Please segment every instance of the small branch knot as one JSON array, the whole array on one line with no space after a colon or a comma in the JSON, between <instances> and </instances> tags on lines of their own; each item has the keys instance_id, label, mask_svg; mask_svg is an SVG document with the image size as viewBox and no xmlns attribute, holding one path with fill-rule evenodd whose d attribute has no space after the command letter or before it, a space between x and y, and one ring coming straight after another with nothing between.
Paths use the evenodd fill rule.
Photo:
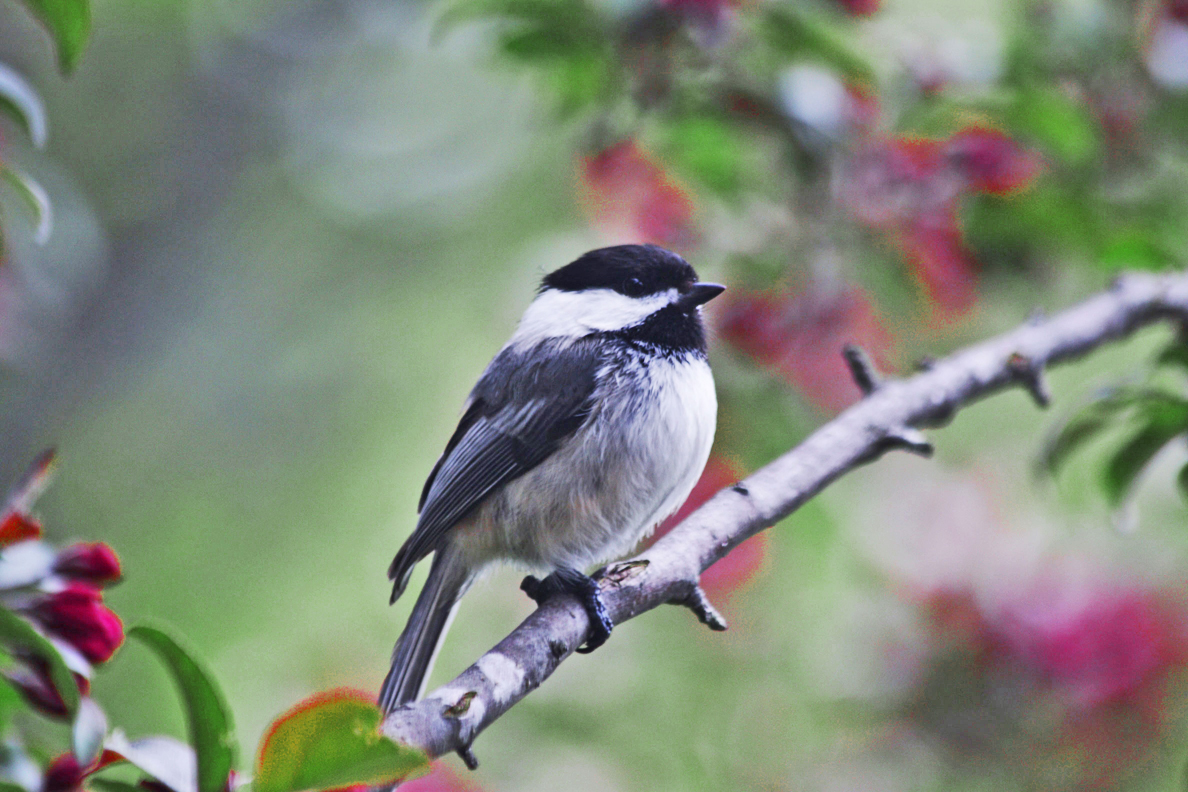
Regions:
<instances>
[{"instance_id":1,"label":"small branch knot","mask_svg":"<svg viewBox=\"0 0 1188 792\"><path fill-rule=\"evenodd\" d=\"M635 560L617 563L595 573L594 577L599 580L601 586L605 588L603 583L617 585L621 585L628 580L642 573L648 566L650 562L644 558Z\"/></svg>"},{"instance_id":2,"label":"small branch knot","mask_svg":"<svg viewBox=\"0 0 1188 792\"><path fill-rule=\"evenodd\" d=\"M479 766L479 762L470 745L466 745L456 749L456 753L463 762L469 771L477 770Z\"/></svg>"},{"instance_id":3,"label":"small branch knot","mask_svg":"<svg viewBox=\"0 0 1188 792\"><path fill-rule=\"evenodd\" d=\"M1051 397L1044 378L1042 365L1017 352L1008 357L1007 368L1012 378L1024 387L1024 388L1040 408L1046 408L1050 405Z\"/></svg>"},{"instance_id":4,"label":"small branch knot","mask_svg":"<svg viewBox=\"0 0 1188 792\"><path fill-rule=\"evenodd\" d=\"M477 691L468 691L460 697L456 703L448 706L443 709L443 716L449 718L460 718L468 712L470 704L477 695Z\"/></svg>"},{"instance_id":5,"label":"small branch knot","mask_svg":"<svg viewBox=\"0 0 1188 792\"><path fill-rule=\"evenodd\" d=\"M687 607L698 617L699 621L715 631L724 631L728 629L726 621L711 603L698 582L694 582L689 585L687 593L682 597L670 600L671 604Z\"/></svg>"},{"instance_id":6,"label":"small branch knot","mask_svg":"<svg viewBox=\"0 0 1188 792\"><path fill-rule=\"evenodd\" d=\"M867 353L855 344L848 344L843 347L842 354L850 370L853 379L865 396L871 395L881 384L882 378Z\"/></svg>"},{"instance_id":7,"label":"small branch knot","mask_svg":"<svg viewBox=\"0 0 1188 792\"><path fill-rule=\"evenodd\" d=\"M934 452L934 447L924 434L916 428L904 426L891 429L884 434L881 444L884 450L903 450L925 458L930 458Z\"/></svg>"}]
</instances>

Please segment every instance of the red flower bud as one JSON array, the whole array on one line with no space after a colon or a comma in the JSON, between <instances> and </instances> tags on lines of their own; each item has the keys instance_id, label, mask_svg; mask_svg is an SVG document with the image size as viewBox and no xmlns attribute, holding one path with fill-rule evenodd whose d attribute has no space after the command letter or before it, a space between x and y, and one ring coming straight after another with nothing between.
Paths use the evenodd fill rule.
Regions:
<instances>
[{"instance_id":1,"label":"red flower bud","mask_svg":"<svg viewBox=\"0 0 1188 792\"><path fill-rule=\"evenodd\" d=\"M154 779L142 779L137 786L150 792L176 792L171 787L161 782ZM369 787L363 786L362 789L368 789Z\"/></svg>"},{"instance_id":2,"label":"red flower bud","mask_svg":"<svg viewBox=\"0 0 1188 792\"><path fill-rule=\"evenodd\" d=\"M79 789L88 772L79 764L73 753L66 753L55 758L47 769L44 779L42 788L43 792L68 792Z\"/></svg>"},{"instance_id":3,"label":"red flower bud","mask_svg":"<svg viewBox=\"0 0 1188 792\"><path fill-rule=\"evenodd\" d=\"M69 712L65 703L49 675L47 666L44 661L38 658L30 658L26 661L28 670L15 670L6 674L5 678L14 687L29 706L47 716L56 719L69 719Z\"/></svg>"},{"instance_id":4,"label":"red flower bud","mask_svg":"<svg viewBox=\"0 0 1188 792\"><path fill-rule=\"evenodd\" d=\"M102 593L97 589L84 584L74 583L63 590L47 596L33 605L30 614L51 633L70 644L94 664L107 661L123 641L123 626L121 620L102 603Z\"/></svg>"},{"instance_id":5,"label":"red flower bud","mask_svg":"<svg viewBox=\"0 0 1188 792\"><path fill-rule=\"evenodd\" d=\"M100 586L109 585L119 581L121 577L121 570L118 557L107 544L100 542L94 543L77 543L64 548L59 554L54 564L53 571L62 576Z\"/></svg>"},{"instance_id":6,"label":"red flower bud","mask_svg":"<svg viewBox=\"0 0 1188 792\"><path fill-rule=\"evenodd\" d=\"M19 542L39 538L42 532L40 523L28 515L17 510L8 510L0 519L0 548Z\"/></svg>"}]
</instances>

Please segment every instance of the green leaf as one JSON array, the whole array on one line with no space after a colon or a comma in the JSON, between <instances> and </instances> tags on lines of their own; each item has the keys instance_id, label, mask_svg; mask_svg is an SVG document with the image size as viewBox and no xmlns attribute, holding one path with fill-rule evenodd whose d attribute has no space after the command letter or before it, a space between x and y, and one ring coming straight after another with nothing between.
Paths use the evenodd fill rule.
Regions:
<instances>
[{"instance_id":1,"label":"green leaf","mask_svg":"<svg viewBox=\"0 0 1188 792\"><path fill-rule=\"evenodd\" d=\"M237 749L230 714L221 691L203 665L167 634L158 629L143 625L132 628L128 634L149 646L160 656L171 672L181 691L188 717L189 736L197 757L198 792L221 792L225 789L229 775L233 767Z\"/></svg>"},{"instance_id":2,"label":"green leaf","mask_svg":"<svg viewBox=\"0 0 1188 792\"><path fill-rule=\"evenodd\" d=\"M563 117L567 117L605 96L611 81L611 66L605 58L595 54L589 54L557 61L556 68L551 69L548 77L552 88L558 96L558 112Z\"/></svg>"},{"instance_id":3,"label":"green leaf","mask_svg":"<svg viewBox=\"0 0 1188 792\"><path fill-rule=\"evenodd\" d=\"M1144 399L1154 399L1165 394L1127 389L1112 391L1082 408L1079 413L1071 417L1047 443L1041 454L1041 464L1051 473L1056 474L1071 455L1104 430L1118 422L1120 413L1132 409Z\"/></svg>"},{"instance_id":4,"label":"green leaf","mask_svg":"<svg viewBox=\"0 0 1188 792\"><path fill-rule=\"evenodd\" d=\"M0 178L12 187L29 208L35 220L34 241L41 246L47 242L52 231L52 208L47 194L40 184L25 174L13 168L6 163L0 162Z\"/></svg>"},{"instance_id":5,"label":"green leaf","mask_svg":"<svg viewBox=\"0 0 1188 792\"><path fill-rule=\"evenodd\" d=\"M1188 501L1188 464L1185 464L1178 473L1176 481L1182 496Z\"/></svg>"},{"instance_id":6,"label":"green leaf","mask_svg":"<svg viewBox=\"0 0 1188 792\"><path fill-rule=\"evenodd\" d=\"M1097 257L1098 264L1104 269L1111 272L1129 269L1160 270L1176 265L1176 257L1156 241L1148 230L1137 227L1127 227L1113 233L1105 240Z\"/></svg>"},{"instance_id":7,"label":"green leaf","mask_svg":"<svg viewBox=\"0 0 1188 792\"><path fill-rule=\"evenodd\" d=\"M683 118L668 126L662 131L659 146L665 160L678 172L689 176L720 195L729 196L736 195L743 182L743 152L739 141L740 132L716 116L697 115Z\"/></svg>"},{"instance_id":8,"label":"green leaf","mask_svg":"<svg viewBox=\"0 0 1188 792\"><path fill-rule=\"evenodd\" d=\"M874 83L874 71L867 61L850 48L849 39L822 18L817 17L797 7L769 4L768 11L761 20L761 31L771 46L785 55L798 58L813 58L836 69L847 79L863 84Z\"/></svg>"},{"instance_id":9,"label":"green leaf","mask_svg":"<svg viewBox=\"0 0 1188 792\"><path fill-rule=\"evenodd\" d=\"M36 148L44 148L47 136L47 117L44 105L37 93L27 81L18 73L4 64L0 64L0 110L19 124Z\"/></svg>"},{"instance_id":10,"label":"green leaf","mask_svg":"<svg viewBox=\"0 0 1188 792\"><path fill-rule=\"evenodd\" d=\"M501 47L504 52L515 59L526 61L536 61L572 57L577 53L590 50L589 40L573 35L571 31L549 25L541 25L511 31L502 36Z\"/></svg>"},{"instance_id":11,"label":"green leaf","mask_svg":"<svg viewBox=\"0 0 1188 792\"><path fill-rule=\"evenodd\" d=\"M49 641L34 629L30 623L7 609L0 608L0 643L17 655L31 655L46 663L49 677L72 716L77 712L80 700L79 689L73 675L56 649Z\"/></svg>"},{"instance_id":12,"label":"green leaf","mask_svg":"<svg viewBox=\"0 0 1188 792\"><path fill-rule=\"evenodd\" d=\"M28 705L14 687L7 680L0 677L0 733L7 730L17 712L28 709ZM12 661L6 658L5 665Z\"/></svg>"},{"instance_id":13,"label":"green leaf","mask_svg":"<svg viewBox=\"0 0 1188 792\"><path fill-rule=\"evenodd\" d=\"M68 75L75 68L90 35L91 23L89 0L23 0L25 4L46 28L54 42L58 57L59 69Z\"/></svg>"},{"instance_id":14,"label":"green leaf","mask_svg":"<svg viewBox=\"0 0 1188 792\"><path fill-rule=\"evenodd\" d=\"M1095 160L1101 146L1096 125L1087 109L1058 89L1046 88L1021 90L1015 104L1010 113L1009 125L1012 129L1029 135L1034 138L1048 151L1071 165L1081 165Z\"/></svg>"},{"instance_id":15,"label":"green leaf","mask_svg":"<svg viewBox=\"0 0 1188 792\"><path fill-rule=\"evenodd\" d=\"M428 759L419 751L399 744L379 733L381 712L370 700L353 691L329 691L307 699L277 719L270 728L260 748L253 785L254 792L297 792L301 790L317 790L359 784L385 784L428 769Z\"/></svg>"},{"instance_id":16,"label":"green leaf","mask_svg":"<svg viewBox=\"0 0 1188 792\"><path fill-rule=\"evenodd\" d=\"M145 787L124 781L113 779L91 777L86 782L86 787L96 792L145 792Z\"/></svg>"},{"instance_id":17,"label":"green leaf","mask_svg":"<svg viewBox=\"0 0 1188 792\"><path fill-rule=\"evenodd\" d=\"M465 21L497 22L496 30L501 52L510 59L536 67L558 99L558 115L566 117L605 96L617 66L612 46L612 34L602 14L588 0L460 0L449 5L436 26L437 33Z\"/></svg>"},{"instance_id":18,"label":"green leaf","mask_svg":"<svg viewBox=\"0 0 1188 792\"><path fill-rule=\"evenodd\" d=\"M1047 257L1049 251L1058 251L1061 256L1083 248L1091 256L1102 223L1089 206L1085 197L1076 190L1053 179L1041 179L1036 185L1020 194L1004 199L998 196L979 196L968 202L964 215L966 223L966 238L970 245L982 255L992 260L995 256L1006 255L1008 261L1023 256Z\"/></svg>"},{"instance_id":19,"label":"green leaf","mask_svg":"<svg viewBox=\"0 0 1188 792\"><path fill-rule=\"evenodd\" d=\"M1159 353L1155 359L1156 366L1169 366L1176 367L1188 370L1188 343L1178 338L1170 343Z\"/></svg>"},{"instance_id":20,"label":"green leaf","mask_svg":"<svg viewBox=\"0 0 1188 792\"><path fill-rule=\"evenodd\" d=\"M557 0L461 0L449 4L439 21L440 25L449 26L465 21L488 19L498 17L506 17L525 20L536 20L554 17L567 6L572 6L572 2L557 2Z\"/></svg>"},{"instance_id":21,"label":"green leaf","mask_svg":"<svg viewBox=\"0 0 1188 792\"><path fill-rule=\"evenodd\" d=\"M1108 425L1108 415L1102 411L1090 409L1070 419L1047 444L1041 455L1041 464L1051 473L1056 474L1073 452L1097 435Z\"/></svg>"},{"instance_id":22,"label":"green leaf","mask_svg":"<svg viewBox=\"0 0 1188 792\"><path fill-rule=\"evenodd\" d=\"M1107 500L1113 508L1120 505L1139 473L1162 448L1175 438L1188 430L1188 404L1182 402L1168 403L1156 406L1147 405L1144 425L1113 454L1104 471L1103 486Z\"/></svg>"}]
</instances>

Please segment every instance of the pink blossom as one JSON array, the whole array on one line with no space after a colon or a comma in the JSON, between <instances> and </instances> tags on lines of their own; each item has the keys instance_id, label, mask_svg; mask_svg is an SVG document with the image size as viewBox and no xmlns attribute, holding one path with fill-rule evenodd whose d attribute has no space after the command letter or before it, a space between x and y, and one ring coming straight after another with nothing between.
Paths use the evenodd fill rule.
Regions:
<instances>
[{"instance_id":1,"label":"pink blossom","mask_svg":"<svg viewBox=\"0 0 1188 792\"><path fill-rule=\"evenodd\" d=\"M439 762L433 764L431 772L423 776L404 782L399 786L400 792L481 792L481 788L468 780L459 776L443 763Z\"/></svg>"},{"instance_id":2,"label":"pink blossom","mask_svg":"<svg viewBox=\"0 0 1188 792\"><path fill-rule=\"evenodd\" d=\"M1079 708L1086 709L1135 695L1141 689L1187 659L1184 631L1173 628L1166 604L1149 591L1108 589L1094 592L1073 608L1042 601L1017 603L1002 616L995 629L1009 655L1021 660L1051 686L1066 695Z\"/></svg>"}]
</instances>

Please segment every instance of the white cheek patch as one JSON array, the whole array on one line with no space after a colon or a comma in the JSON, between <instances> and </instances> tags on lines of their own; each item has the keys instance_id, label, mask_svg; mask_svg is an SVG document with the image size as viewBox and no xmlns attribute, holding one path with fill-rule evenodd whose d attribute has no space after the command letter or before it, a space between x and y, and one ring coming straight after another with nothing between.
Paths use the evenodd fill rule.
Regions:
<instances>
[{"instance_id":1,"label":"white cheek patch","mask_svg":"<svg viewBox=\"0 0 1188 792\"><path fill-rule=\"evenodd\" d=\"M549 289L539 295L526 311L509 345L520 348L531 347L546 339L578 339L593 332L617 330L637 324L678 298L678 290L672 289L642 298L632 298L609 289L598 289L579 292L571 292Z\"/></svg>"}]
</instances>

